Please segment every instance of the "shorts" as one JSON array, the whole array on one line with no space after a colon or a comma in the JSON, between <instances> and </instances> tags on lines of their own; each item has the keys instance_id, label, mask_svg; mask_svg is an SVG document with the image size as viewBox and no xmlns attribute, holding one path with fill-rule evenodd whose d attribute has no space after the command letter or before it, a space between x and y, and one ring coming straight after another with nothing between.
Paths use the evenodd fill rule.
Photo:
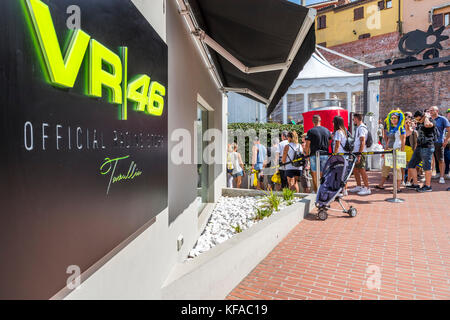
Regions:
<instances>
[{"instance_id":1,"label":"shorts","mask_svg":"<svg viewBox=\"0 0 450 320\"><path fill-rule=\"evenodd\" d=\"M428 171L431 170L432 164L432 158L435 150L434 149L434 145L433 147L425 148L421 147L417 147L413 154L412 158L408 164L408 169L413 169L417 166L422 162L422 167L424 171Z\"/></svg>"},{"instance_id":2,"label":"shorts","mask_svg":"<svg viewBox=\"0 0 450 320\"><path fill-rule=\"evenodd\" d=\"M326 163L328 159L328 156L326 155L321 155L320 158L320 171L322 174ZM310 163L311 171L315 172L317 171L316 164L316 157L315 155L310 157Z\"/></svg>"},{"instance_id":3,"label":"shorts","mask_svg":"<svg viewBox=\"0 0 450 320\"><path fill-rule=\"evenodd\" d=\"M366 157L365 155L361 155L360 162L355 164L355 168L358 169L365 169L366 165Z\"/></svg>"},{"instance_id":4,"label":"shorts","mask_svg":"<svg viewBox=\"0 0 450 320\"><path fill-rule=\"evenodd\" d=\"M301 170L286 170L285 173L286 171L286 176L290 178L299 177L301 176Z\"/></svg>"},{"instance_id":5,"label":"shorts","mask_svg":"<svg viewBox=\"0 0 450 320\"><path fill-rule=\"evenodd\" d=\"M444 155L444 148L442 143L435 143L434 145L435 147L434 156L437 161L443 161L445 160Z\"/></svg>"},{"instance_id":6,"label":"shorts","mask_svg":"<svg viewBox=\"0 0 450 320\"><path fill-rule=\"evenodd\" d=\"M237 173L232 175L235 179L236 178L240 176L243 176L243 171L241 171Z\"/></svg>"},{"instance_id":7,"label":"shorts","mask_svg":"<svg viewBox=\"0 0 450 320\"><path fill-rule=\"evenodd\" d=\"M389 175L389 173L394 169L388 166L383 165L382 169L382 173L381 174L383 178L387 178ZM397 168L397 179L400 180L401 180L402 174L401 169L399 168Z\"/></svg>"}]
</instances>

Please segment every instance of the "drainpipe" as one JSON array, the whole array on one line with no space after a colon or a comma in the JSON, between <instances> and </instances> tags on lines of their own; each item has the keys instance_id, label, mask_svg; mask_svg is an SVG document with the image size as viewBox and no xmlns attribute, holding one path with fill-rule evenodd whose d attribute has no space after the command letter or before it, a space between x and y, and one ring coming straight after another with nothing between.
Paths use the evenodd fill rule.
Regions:
<instances>
[{"instance_id":1,"label":"drainpipe","mask_svg":"<svg viewBox=\"0 0 450 320\"><path fill-rule=\"evenodd\" d=\"M398 0L398 30L400 35L404 34L403 33L402 26L401 13L402 7L401 9L401 4L402 0Z\"/></svg>"}]
</instances>

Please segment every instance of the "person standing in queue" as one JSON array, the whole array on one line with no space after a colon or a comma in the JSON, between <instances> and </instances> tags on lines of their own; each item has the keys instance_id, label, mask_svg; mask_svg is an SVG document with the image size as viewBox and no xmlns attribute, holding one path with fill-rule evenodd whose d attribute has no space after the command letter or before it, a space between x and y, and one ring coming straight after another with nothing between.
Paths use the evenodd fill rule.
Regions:
<instances>
[{"instance_id":1,"label":"person standing in queue","mask_svg":"<svg viewBox=\"0 0 450 320\"><path fill-rule=\"evenodd\" d=\"M333 153L347 153L344 149L345 145L347 144L348 134L347 130L345 126L344 119L340 116L335 116L333 120L333 124L334 130L332 137L333 135L333 143L332 141L333 149ZM348 194L347 189L347 185L345 185L343 189L342 195L347 196ZM345 159L348 160L348 156L344 156Z\"/></svg>"},{"instance_id":2,"label":"person standing in queue","mask_svg":"<svg viewBox=\"0 0 450 320\"><path fill-rule=\"evenodd\" d=\"M439 108L436 106L431 106L429 110L431 117L434 121L439 134L435 142L434 161L436 169L436 175L432 178L439 178L439 184L445 184L445 180L444 176L445 172L445 150L450 140L450 123L446 117L439 115Z\"/></svg>"},{"instance_id":3,"label":"person standing in queue","mask_svg":"<svg viewBox=\"0 0 450 320\"><path fill-rule=\"evenodd\" d=\"M356 161L354 170L354 174L357 186L347 191L350 192L356 193L359 195L370 195L371 193L367 173L365 168L366 166L366 155L358 155ZM369 132L367 126L362 122L363 118L362 114L357 114L355 113L353 117L353 121L357 127L356 126L355 135L354 148L353 152L358 153L367 152L366 146L366 142L368 138ZM364 183L364 187L362 187L362 182Z\"/></svg>"},{"instance_id":4,"label":"person standing in queue","mask_svg":"<svg viewBox=\"0 0 450 320\"><path fill-rule=\"evenodd\" d=\"M267 162L267 150L265 146L260 143L259 137L255 137L254 140L254 144L252 150L252 170L258 171L257 172L257 180L258 178L257 189L259 190L264 189L263 181L264 177L262 173L262 169L266 166Z\"/></svg>"},{"instance_id":5,"label":"person standing in queue","mask_svg":"<svg viewBox=\"0 0 450 320\"><path fill-rule=\"evenodd\" d=\"M288 143L283 150L282 163L288 162L285 167L286 167L286 174L290 190L295 190L297 194L299 191L299 187L298 183L301 173L302 167L296 166L291 162L296 159L296 154L301 156L302 152L302 148L299 143L298 136L297 132L294 130L288 133Z\"/></svg>"},{"instance_id":6,"label":"person standing in queue","mask_svg":"<svg viewBox=\"0 0 450 320\"><path fill-rule=\"evenodd\" d=\"M282 158L285 146L289 143L288 138L288 132L287 130L283 130L281 134L281 140L282 140L279 144L278 152L280 161L280 163L284 163L280 160L282 160ZM285 166L281 165L280 165L279 169L281 181L281 189L289 187L288 186L288 185Z\"/></svg>"},{"instance_id":7,"label":"person standing in queue","mask_svg":"<svg viewBox=\"0 0 450 320\"><path fill-rule=\"evenodd\" d=\"M316 193L317 191L317 179L316 156L316 152L319 151L328 152L329 144L331 139L331 135L330 131L326 128L321 126L321 117L318 115L314 115L312 120L314 127L307 132L305 150L305 155L310 155L310 162L311 172L313 183L313 188ZM320 155L320 171L322 176L324 167L328 157L327 155Z\"/></svg>"},{"instance_id":8,"label":"person standing in queue","mask_svg":"<svg viewBox=\"0 0 450 320\"><path fill-rule=\"evenodd\" d=\"M407 167L408 169L408 175L413 181L411 185L406 187L410 189L414 189L419 192L432 192L431 182L432 174L432 159L435 149L435 141L438 137L434 128L436 124L429 113L417 110L414 115L417 125L418 139L417 146ZM416 168L421 161L425 175L425 181L422 187L418 186L417 172Z\"/></svg>"}]
</instances>

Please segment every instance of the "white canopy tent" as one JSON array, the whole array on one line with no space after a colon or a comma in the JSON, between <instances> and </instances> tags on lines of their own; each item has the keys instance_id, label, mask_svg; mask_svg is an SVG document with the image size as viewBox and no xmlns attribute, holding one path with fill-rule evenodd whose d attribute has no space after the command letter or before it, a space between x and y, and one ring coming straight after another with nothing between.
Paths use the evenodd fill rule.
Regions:
<instances>
[{"instance_id":1,"label":"white canopy tent","mask_svg":"<svg viewBox=\"0 0 450 320\"><path fill-rule=\"evenodd\" d=\"M271 118L286 123L290 120L296 121L301 120L301 113L309 111L312 101L318 99L330 99L335 98L339 99L342 107L350 112L363 112L363 75L350 73L339 69L333 66L326 60L315 52L290 87L288 91L272 114ZM378 119L379 82L372 82L369 88L370 112L374 114L372 119ZM376 129L376 123L373 129Z\"/></svg>"}]
</instances>

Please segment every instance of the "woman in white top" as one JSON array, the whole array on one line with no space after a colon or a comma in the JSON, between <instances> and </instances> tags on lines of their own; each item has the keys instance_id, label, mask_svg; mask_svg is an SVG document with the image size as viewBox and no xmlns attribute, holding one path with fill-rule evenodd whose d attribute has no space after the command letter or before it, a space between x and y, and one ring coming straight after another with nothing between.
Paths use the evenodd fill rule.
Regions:
<instances>
[{"instance_id":1,"label":"woman in white top","mask_svg":"<svg viewBox=\"0 0 450 320\"><path fill-rule=\"evenodd\" d=\"M240 188L242 182L243 170L244 165L241 157L240 153L237 152L238 147L238 143L233 143L232 146L233 151L231 154L231 159L233 166L232 175L236 184L236 188Z\"/></svg>"},{"instance_id":2,"label":"woman in white top","mask_svg":"<svg viewBox=\"0 0 450 320\"><path fill-rule=\"evenodd\" d=\"M334 144L333 151L335 153L346 153L345 149L344 151L344 146L346 145L348 137L343 118L340 116L335 116L333 120L334 131L333 136L333 146ZM347 189L347 185L345 185L343 190L343 194L344 196L348 195ZM343 156L347 159L348 159L348 156Z\"/></svg>"},{"instance_id":3,"label":"woman in white top","mask_svg":"<svg viewBox=\"0 0 450 320\"><path fill-rule=\"evenodd\" d=\"M347 139L347 130L346 130L343 118L340 116L335 116L333 120L334 131L333 136L333 141L334 147L333 152L336 153L345 153L344 146L346 145Z\"/></svg>"},{"instance_id":4,"label":"woman in white top","mask_svg":"<svg viewBox=\"0 0 450 320\"><path fill-rule=\"evenodd\" d=\"M303 150L301 146L298 142L298 135L296 131L292 131L288 133L288 140L289 142L284 148L282 159L282 163L290 162L295 159L295 152L299 155L303 153ZM285 166L286 170L286 174L288 182L289 188L296 191L298 194L299 190L298 183L302 168L300 167L295 167L291 162Z\"/></svg>"}]
</instances>

